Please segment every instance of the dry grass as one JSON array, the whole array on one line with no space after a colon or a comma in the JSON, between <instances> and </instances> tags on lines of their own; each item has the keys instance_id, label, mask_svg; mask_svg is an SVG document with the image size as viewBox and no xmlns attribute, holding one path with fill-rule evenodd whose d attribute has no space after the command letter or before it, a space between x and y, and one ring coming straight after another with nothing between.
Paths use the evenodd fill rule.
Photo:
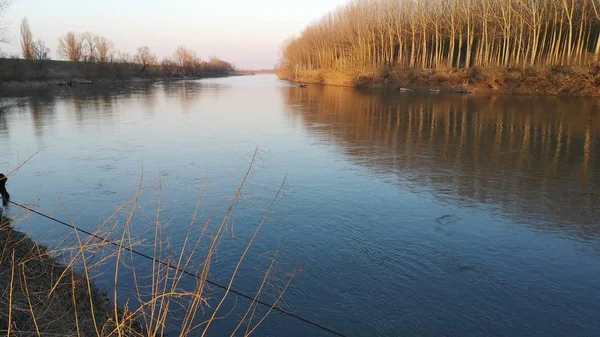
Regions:
<instances>
[{"instance_id":1,"label":"dry grass","mask_svg":"<svg viewBox=\"0 0 600 337\"><path fill-rule=\"evenodd\" d=\"M342 86L355 86L358 77L361 76L361 72L355 72L351 73L331 70L309 70L300 72L297 74L283 70L277 73L278 77L285 80L294 81L300 83L323 84Z\"/></svg>"},{"instance_id":2,"label":"dry grass","mask_svg":"<svg viewBox=\"0 0 600 337\"><path fill-rule=\"evenodd\" d=\"M226 290L215 293L206 281L211 272L218 248L231 228L234 211L241 197L257 155L257 150L245 175L231 199L223 216L217 221L213 218L200 222L199 214L203 198L203 189L187 227L184 243L175 252L164 231L164 224L161 219L161 197L157 202L153 240L149 242L138 239L132 232L133 219L138 211L143 179L141 179L135 196L116 209L114 213L100 225L94 234L111 240L101 240L72 231L73 245L61 247L51 252L35 243L26 236L14 230L7 220L0 227L0 309L0 333L10 336L162 336L168 331L179 331L179 336L205 336L216 321L228 316L232 305L225 305L228 298L235 296L231 291L242 265L281 191L276 192L259 223L254 225L253 232L230 275ZM237 310L244 313L231 327L231 336L247 336L252 335L273 309L259 310L257 302L268 288L273 291L275 254L264 274L252 301L236 302ZM112 300L94 286L94 275L109 271L113 276ZM131 279L122 279L125 271L132 277L135 291L132 298L120 298L120 286ZM132 250L141 247L152 251L153 262L145 261L144 269L136 266L142 261ZM284 280L273 305L278 304L295 274L291 272ZM186 275L184 270L199 275L198 280ZM53 256L61 255L65 262L60 264ZM169 268L161 261L165 261L176 268ZM198 255L204 258L198 262Z\"/></svg>"},{"instance_id":3,"label":"dry grass","mask_svg":"<svg viewBox=\"0 0 600 337\"><path fill-rule=\"evenodd\" d=\"M586 96L600 97L600 65L590 65L586 66L564 67L487 68L475 67L464 69L421 69L384 67L376 70L366 70L347 72L324 70L316 70L301 72L295 77L291 73L282 72L278 74L280 78L299 82L362 87L373 87L423 89L439 89L452 92L462 92L469 90L480 92L496 91L501 93L522 94L532 94Z\"/></svg>"},{"instance_id":4,"label":"dry grass","mask_svg":"<svg viewBox=\"0 0 600 337\"><path fill-rule=\"evenodd\" d=\"M107 296L95 288L89 289L85 278L77 274L48 254L45 248L37 245L23 234L13 230L8 221L4 221L0 228L0 241L3 245L0 258L0 307L0 329L0 333L17 336L37 335L42 336L58 335L71 336L88 336L95 335L95 327L103 327L110 318L110 302Z\"/></svg>"}]
</instances>

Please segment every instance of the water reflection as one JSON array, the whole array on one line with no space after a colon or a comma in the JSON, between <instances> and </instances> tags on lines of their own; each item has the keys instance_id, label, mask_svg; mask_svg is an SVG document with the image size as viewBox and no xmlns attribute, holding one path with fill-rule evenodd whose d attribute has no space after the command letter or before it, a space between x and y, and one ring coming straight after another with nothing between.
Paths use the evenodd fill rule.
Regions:
<instances>
[{"instance_id":1,"label":"water reflection","mask_svg":"<svg viewBox=\"0 0 600 337\"><path fill-rule=\"evenodd\" d=\"M4 89L2 95L15 101L16 106L11 109L22 115L29 114L34 127L36 136L42 136L46 125L55 125L52 121L55 117L56 111L72 113L80 123L91 118L110 118L122 113L127 113L126 104L130 102L135 102L136 108L141 105L147 113L153 114L157 110L157 106L163 96L176 99L184 112L186 112L199 95L202 84L197 82L180 81L182 82L166 82L112 83L103 85L81 86L72 88L54 87L32 88L27 90L17 89ZM0 113L0 128L7 133L9 126L5 121L5 113Z\"/></svg>"},{"instance_id":2,"label":"water reflection","mask_svg":"<svg viewBox=\"0 0 600 337\"><path fill-rule=\"evenodd\" d=\"M40 91L38 95L30 96L26 108L30 111L34 127L35 136L39 137L43 136L44 128L45 124L53 124L52 121L54 119L56 102L55 100L55 96L46 91Z\"/></svg>"},{"instance_id":3,"label":"water reflection","mask_svg":"<svg viewBox=\"0 0 600 337\"><path fill-rule=\"evenodd\" d=\"M14 94L17 105L0 115L0 166L12 168L20 151L35 151L43 141L45 149L12 180L14 201L27 202L40 195L39 208L65 218L63 203L73 211L75 223L91 230L127 198L134 196L142 168L148 183L135 222L136 233L154 233L157 192L165 203L160 215L168 225L170 243L176 250L185 240L185 231L195 208L201 179L209 178L204 206L208 217L231 197L248 167L244 154L258 146L271 152L252 177L236 215L234 245L220 251L214 277L233 271L246 241L262 218L262 206L271 199L284 174L289 172L290 194L279 200L254 246L235 286L253 293L252 280L261 278L255 267L264 263L264 254L281 245L280 261L293 267L300 261L302 269L285 299L294 311L345 332L361 336L444 335L598 335L598 281L598 213L599 145L598 105L595 101L528 97L418 96L313 86L301 90L266 75L189 82L147 83L68 88L42 88L53 93L54 100L29 89ZM313 336L316 331L274 315L260 335ZM54 242L64 235L51 223L32 216L29 231L39 242ZM112 289L115 279L108 274L96 283L103 289ZM122 291L131 295L131 277L123 276ZM141 240L152 243L152 236L139 235ZM161 176L161 188L156 187L156 173ZM231 321L223 321L228 333Z\"/></svg>"},{"instance_id":4,"label":"water reflection","mask_svg":"<svg viewBox=\"0 0 600 337\"><path fill-rule=\"evenodd\" d=\"M8 129L9 129L8 125L9 125L6 118L6 114L2 111L0 109L0 135L8 136Z\"/></svg>"},{"instance_id":5,"label":"water reflection","mask_svg":"<svg viewBox=\"0 0 600 337\"><path fill-rule=\"evenodd\" d=\"M598 100L501 96L421 95L363 92L342 88L313 86L308 89L284 88L288 105L295 115L299 116L308 130L323 141L342 145L343 151L349 159L371 169L397 184L430 189L439 198L476 206L480 204L490 205L519 221L547 230L564 230L573 231L584 237L600 234L600 210L593 206L600 203L599 169L595 163L598 155L600 123L595 123L600 109Z\"/></svg>"},{"instance_id":6,"label":"water reflection","mask_svg":"<svg viewBox=\"0 0 600 337\"><path fill-rule=\"evenodd\" d=\"M183 81L181 82L168 83L163 87L167 97L176 98L178 102L181 106L184 112L190 112L190 108L201 93L202 84L195 82Z\"/></svg>"}]
</instances>

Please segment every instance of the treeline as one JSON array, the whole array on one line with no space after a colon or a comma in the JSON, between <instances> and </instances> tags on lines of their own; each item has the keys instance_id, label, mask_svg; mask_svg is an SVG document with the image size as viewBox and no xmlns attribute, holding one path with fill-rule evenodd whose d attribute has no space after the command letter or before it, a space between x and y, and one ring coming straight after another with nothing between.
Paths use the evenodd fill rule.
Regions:
<instances>
[{"instance_id":1,"label":"treeline","mask_svg":"<svg viewBox=\"0 0 600 337\"><path fill-rule=\"evenodd\" d=\"M328 14L320 20L307 27L298 38L290 39L283 48L280 68L294 72L317 69L353 70L378 68L388 66L425 69L484 67L506 67L583 65L599 61L600 51L600 5L598 0L357 0Z\"/></svg>"},{"instance_id":2,"label":"treeline","mask_svg":"<svg viewBox=\"0 0 600 337\"><path fill-rule=\"evenodd\" d=\"M197 57L195 52L183 46L178 47L171 57L165 57L160 62L147 45L139 47L134 55L122 52L116 49L113 42L102 36L87 32L81 33L69 32L59 38L57 53L62 59L73 62L79 62L103 64L129 64L138 68L141 73L149 69L158 70L166 75L199 76L220 76L230 74L236 70L232 64L212 56L208 61L204 61ZM21 42L22 58L28 60L35 60L39 61L50 60L50 50L42 40L35 41L26 17L21 24Z\"/></svg>"}]
</instances>

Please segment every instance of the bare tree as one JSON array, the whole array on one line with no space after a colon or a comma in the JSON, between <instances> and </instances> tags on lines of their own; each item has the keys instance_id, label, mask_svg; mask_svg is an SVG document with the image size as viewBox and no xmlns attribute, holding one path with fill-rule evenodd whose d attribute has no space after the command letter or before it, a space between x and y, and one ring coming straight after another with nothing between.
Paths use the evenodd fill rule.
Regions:
<instances>
[{"instance_id":1,"label":"bare tree","mask_svg":"<svg viewBox=\"0 0 600 337\"><path fill-rule=\"evenodd\" d=\"M83 40L80 36L73 32L69 32L63 37L59 38L59 42L57 51L60 56L70 61L76 62L81 61L83 57L83 53L84 45Z\"/></svg>"},{"instance_id":2,"label":"bare tree","mask_svg":"<svg viewBox=\"0 0 600 337\"><path fill-rule=\"evenodd\" d=\"M178 66L184 70L184 73L188 73L194 70L196 63L199 61L196 56L195 52L188 49L184 46L179 46L174 53L173 57Z\"/></svg>"},{"instance_id":3,"label":"bare tree","mask_svg":"<svg viewBox=\"0 0 600 337\"><path fill-rule=\"evenodd\" d=\"M134 59L129 53L118 51L116 53L116 62L121 63L133 63L134 61Z\"/></svg>"},{"instance_id":4,"label":"bare tree","mask_svg":"<svg viewBox=\"0 0 600 337\"><path fill-rule=\"evenodd\" d=\"M539 65L584 65L600 58L600 0L355 0L337 9L305 28L299 37L286 41L280 63L288 73L293 74L299 71L315 69L356 70L371 70L386 67L392 64L402 67L421 68L438 68L442 67L467 68L475 66L496 67L521 67Z\"/></svg>"},{"instance_id":5,"label":"bare tree","mask_svg":"<svg viewBox=\"0 0 600 337\"><path fill-rule=\"evenodd\" d=\"M599 10L600 4L600 0L591 0L593 11L594 9L595 18L596 18L599 23L600 21L600 8ZM595 50L594 52L595 56L595 60L597 63L600 59L600 30L598 30L597 35L597 40Z\"/></svg>"},{"instance_id":6,"label":"bare tree","mask_svg":"<svg viewBox=\"0 0 600 337\"><path fill-rule=\"evenodd\" d=\"M88 62L97 62L97 46L96 42L97 42L96 38L93 34L89 32L85 32L80 35L80 37L82 44L82 57L83 61Z\"/></svg>"},{"instance_id":7,"label":"bare tree","mask_svg":"<svg viewBox=\"0 0 600 337\"><path fill-rule=\"evenodd\" d=\"M49 60L50 49L46 47L45 43L40 39L38 39L34 44L34 53L33 51L34 56L33 59L38 61L45 60Z\"/></svg>"},{"instance_id":8,"label":"bare tree","mask_svg":"<svg viewBox=\"0 0 600 337\"><path fill-rule=\"evenodd\" d=\"M95 58L97 62L102 63L112 63L115 57L114 44L109 40L101 36L97 36L93 39L95 39L96 54L94 58Z\"/></svg>"},{"instance_id":9,"label":"bare tree","mask_svg":"<svg viewBox=\"0 0 600 337\"><path fill-rule=\"evenodd\" d=\"M149 66L154 65L157 63L156 57L153 53L152 55L150 48L146 46L142 46L137 49L137 53L134 57L134 62L139 65L140 65L140 72L144 72Z\"/></svg>"},{"instance_id":10,"label":"bare tree","mask_svg":"<svg viewBox=\"0 0 600 337\"><path fill-rule=\"evenodd\" d=\"M33 37L27 18L23 18L20 28L21 36L21 43L22 55L24 59L29 60L34 60L34 42Z\"/></svg>"}]
</instances>

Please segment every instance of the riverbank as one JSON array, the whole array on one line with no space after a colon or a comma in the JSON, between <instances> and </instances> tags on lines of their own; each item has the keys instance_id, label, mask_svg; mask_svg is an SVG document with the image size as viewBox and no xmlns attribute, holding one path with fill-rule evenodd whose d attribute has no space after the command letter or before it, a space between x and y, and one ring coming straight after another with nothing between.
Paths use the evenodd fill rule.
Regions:
<instances>
[{"instance_id":1,"label":"riverbank","mask_svg":"<svg viewBox=\"0 0 600 337\"><path fill-rule=\"evenodd\" d=\"M134 83L153 82L170 81L193 80L203 79L209 77L187 76L157 76L153 77L138 77L116 78L98 78L94 79L86 78L71 78L63 80L58 79L36 80L24 80L0 81L0 87L9 88L30 88L50 86L76 86L101 84L120 83ZM247 74L241 74L233 73L229 75L217 76L211 76L210 78L237 76L252 76Z\"/></svg>"},{"instance_id":2,"label":"riverbank","mask_svg":"<svg viewBox=\"0 0 600 337\"><path fill-rule=\"evenodd\" d=\"M48 255L46 247L38 245L26 235L14 229L9 220L0 215L0 242L3 248L0 253L0 333L10 335L10 331L16 335L44 335L51 332L53 335L72 336L76 335L87 336L97 335L96 326L102 335L107 335L115 328L110 317L114 317L114 305L105 293L101 292L87 278Z\"/></svg>"},{"instance_id":3,"label":"riverbank","mask_svg":"<svg viewBox=\"0 0 600 337\"><path fill-rule=\"evenodd\" d=\"M76 85L86 85L98 83L106 83L118 81L156 81L173 80L196 79L213 77L244 76L252 75L252 73L227 69L206 68L187 72L182 69L172 68L166 68L160 65L143 67L134 63L99 63L75 62L51 60L37 61L18 59L0 59L0 86L9 87L25 87L55 85L71 86Z\"/></svg>"},{"instance_id":4,"label":"riverbank","mask_svg":"<svg viewBox=\"0 0 600 337\"><path fill-rule=\"evenodd\" d=\"M296 73L284 70L278 72L278 78L299 83L305 83L368 88L375 88L408 91L426 91L464 93L482 92L487 93L494 92L508 94L532 94L555 95L588 96L600 97L600 66L590 66L588 67L538 67L516 68L501 68L487 69L476 67L465 69L442 69L438 70L430 69L424 70L414 69L383 68L376 71L361 71L347 72L328 70L319 70L301 71Z\"/></svg>"}]
</instances>

